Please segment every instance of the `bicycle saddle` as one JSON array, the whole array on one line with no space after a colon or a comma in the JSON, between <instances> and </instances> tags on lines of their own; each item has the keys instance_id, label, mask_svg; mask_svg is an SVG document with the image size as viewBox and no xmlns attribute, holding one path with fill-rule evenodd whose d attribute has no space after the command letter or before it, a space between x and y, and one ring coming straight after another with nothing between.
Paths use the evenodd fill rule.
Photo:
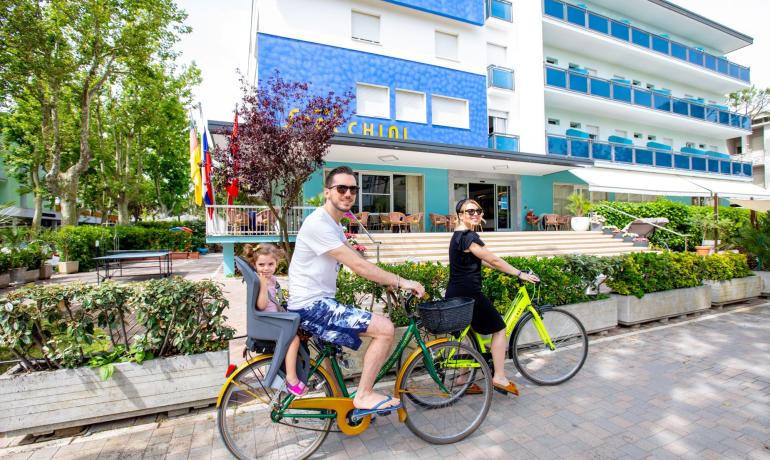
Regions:
<instances>
[{"instance_id":1,"label":"bicycle saddle","mask_svg":"<svg viewBox=\"0 0 770 460\"><path fill-rule=\"evenodd\" d=\"M291 342L296 335L300 321L300 315L294 312L267 312L259 311L256 307L256 301L260 287L258 275L252 266L238 255L235 259L236 266L243 276L243 280L247 288L247 338L246 345L248 349L253 350L261 345L259 342L274 342L273 361L264 380L273 388L281 389L283 385L283 378L277 378L279 370L283 365L287 350ZM309 354L300 346L300 355L297 361L297 372L300 379L306 382L309 368Z\"/></svg>"}]
</instances>

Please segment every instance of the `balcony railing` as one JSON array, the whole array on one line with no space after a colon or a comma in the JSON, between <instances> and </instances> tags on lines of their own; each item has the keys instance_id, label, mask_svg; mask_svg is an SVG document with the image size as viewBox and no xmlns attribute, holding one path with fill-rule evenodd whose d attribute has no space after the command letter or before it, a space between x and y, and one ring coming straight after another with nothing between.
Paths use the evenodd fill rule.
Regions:
<instances>
[{"instance_id":1,"label":"balcony railing","mask_svg":"<svg viewBox=\"0 0 770 460\"><path fill-rule=\"evenodd\" d=\"M490 133L488 141L488 147L492 149L516 152L520 151L519 150L519 136L497 133Z\"/></svg>"},{"instance_id":2,"label":"balcony railing","mask_svg":"<svg viewBox=\"0 0 770 460\"><path fill-rule=\"evenodd\" d=\"M726 110L721 106L700 103L695 100L675 98L660 90L649 90L635 86L626 81L608 80L592 76L586 73L549 66L545 66L545 75L546 85L606 99L664 112L713 123L751 131L751 118Z\"/></svg>"},{"instance_id":3,"label":"balcony railing","mask_svg":"<svg viewBox=\"0 0 770 460\"><path fill-rule=\"evenodd\" d=\"M547 139L548 154L610 162L622 164L653 167L707 173L725 176L752 177L752 166L750 162L743 162L710 157L703 155L692 154L630 145L621 144L548 134Z\"/></svg>"},{"instance_id":4,"label":"balcony railing","mask_svg":"<svg viewBox=\"0 0 770 460\"><path fill-rule=\"evenodd\" d=\"M213 205L206 207L208 212L212 212L212 218L207 219L206 233L210 236L274 236L279 235L279 227L276 219L267 206L241 206ZM305 217L314 211L316 207L293 207L288 210L287 225L289 235L296 235Z\"/></svg>"},{"instance_id":5,"label":"balcony railing","mask_svg":"<svg viewBox=\"0 0 770 460\"><path fill-rule=\"evenodd\" d=\"M746 82L750 82L750 69L729 61L725 58L715 56L700 49L681 44L664 36L648 32L630 25L625 22L612 19L597 13L575 5L571 5L558 0L543 0L544 15L561 20L582 28L669 56L676 59Z\"/></svg>"},{"instance_id":6,"label":"balcony railing","mask_svg":"<svg viewBox=\"0 0 770 460\"><path fill-rule=\"evenodd\" d=\"M488 87L495 87L510 90L514 90L514 73L512 69L505 68L500 66L490 65L487 70L488 70L487 79Z\"/></svg>"},{"instance_id":7,"label":"balcony railing","mask_svg":"<svg viewBox=\"0 0 770 460\"><path fill-rule=\"evenodd\" d=\"M487 18L492 17L500 19L505 21L512 22L512 3L508 1L504 0L487 0L487 10L486 14Z\"/></svg>"}]
</instances>

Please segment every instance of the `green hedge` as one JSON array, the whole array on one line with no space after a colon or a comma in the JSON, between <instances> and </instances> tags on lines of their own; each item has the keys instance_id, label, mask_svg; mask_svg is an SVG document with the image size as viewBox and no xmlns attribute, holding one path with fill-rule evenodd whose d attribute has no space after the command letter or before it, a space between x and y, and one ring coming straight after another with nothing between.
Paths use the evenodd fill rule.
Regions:
<instances>
[{"instance_id":1,"label":"green hedge","mask_svg":"<svg viewBox=\"0 0 770 460\"><path fill-rule=\"evenodd\" d=\"M731 253L727 252L713 255L706 257L703 264L703 279L719 281L750 276L752 275L746 256L742 254Z\"/></svg>"}]
</instances>

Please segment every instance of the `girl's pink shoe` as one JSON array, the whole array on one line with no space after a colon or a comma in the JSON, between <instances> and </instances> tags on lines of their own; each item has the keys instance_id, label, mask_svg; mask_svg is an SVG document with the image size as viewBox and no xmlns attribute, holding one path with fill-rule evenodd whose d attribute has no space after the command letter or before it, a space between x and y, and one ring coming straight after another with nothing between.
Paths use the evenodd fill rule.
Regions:
<instances>
[{"instance_id":1,"label":"girl's pink shoe","mask_svg":"<svg viewBox=\"0 0 770 460\"><path fill-rule=\"evenodd\" d=\"M289 381L286 382L286 386L289 392L294 395L296 396L300 396L304 393L306 389L306 385L300 380L296 385L292 385L287 382Z\"/></svg>"}]
</instances>

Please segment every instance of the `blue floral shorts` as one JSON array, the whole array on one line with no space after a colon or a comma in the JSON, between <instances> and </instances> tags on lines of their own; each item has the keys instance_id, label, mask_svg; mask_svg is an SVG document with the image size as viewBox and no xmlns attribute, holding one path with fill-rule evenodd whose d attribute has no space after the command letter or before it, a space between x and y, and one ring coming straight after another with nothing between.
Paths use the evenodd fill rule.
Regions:
<instances>
[{"instance_id":1,"label":"blue floral shorts","mask_svg":"<svg viewBox=\"0 0 770 460\"><path fill-rule=\"evenodd\" d=\"M301 319L300 327L321 340L356 350L360 347L362 342L358 335L367 330L372 319L372 313L357 308L342 304L332 298L324 298L304 308L293 311L299 314Z\"/></svg>"}]
</instances>

